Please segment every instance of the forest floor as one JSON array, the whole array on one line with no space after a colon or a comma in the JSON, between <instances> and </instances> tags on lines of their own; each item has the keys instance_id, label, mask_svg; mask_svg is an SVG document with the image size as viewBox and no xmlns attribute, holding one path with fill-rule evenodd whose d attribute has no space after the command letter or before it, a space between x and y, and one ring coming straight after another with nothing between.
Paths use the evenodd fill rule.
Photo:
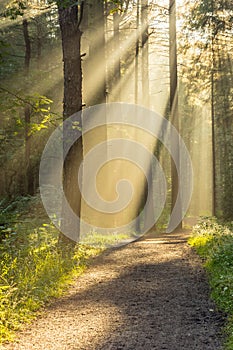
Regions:
<instances>
[{"instance_id":1,"label":"forest floor","mask_svg":"<svg viewBox=\"0 0 233 350\"><path fill-rule=\"evenodd\" d=\"M23 331L17 333L17 341L5 345L0 348L8 350L32 349L49 350L94 350L107 349L176 350L211 350L222 349L221 345L223 341L221 331L224 321L223 315L217 311L214 304L210 299L210 293L206 275L202 267L201 260L187 244L188 230L172 234L160 234L150 233L138 240L125 246L107 250L99 256L94 259L82 276L78 278L65 296L51 303L31 325L25 327Z\"/></svg>"}]
</instances>

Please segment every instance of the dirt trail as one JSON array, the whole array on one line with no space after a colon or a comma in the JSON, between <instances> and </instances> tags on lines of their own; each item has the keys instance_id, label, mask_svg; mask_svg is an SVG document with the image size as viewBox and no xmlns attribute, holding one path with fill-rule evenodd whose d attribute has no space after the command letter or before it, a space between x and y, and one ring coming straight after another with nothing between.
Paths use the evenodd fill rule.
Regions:
<instances>
[{"instance_id":1,"label":"dirt trail","mask_svg":"<svg viewBox=\"0 0 233 350\"><path fill-rule=\"evenodd\" d=\"M13 344L9 344L3 349L75 350L125 349L158 350L216 350L221 348L220 328L223 322L220 314L216 312L213 304L209 299L209 288L199 259L186 243L187 233L155 235L150 234L139 240L126 246L108 251L96 258L84 274L79 278L66 296L53 303L33 324L22 332L18 333L18 341Z\"/></svg>"}]
</instances>

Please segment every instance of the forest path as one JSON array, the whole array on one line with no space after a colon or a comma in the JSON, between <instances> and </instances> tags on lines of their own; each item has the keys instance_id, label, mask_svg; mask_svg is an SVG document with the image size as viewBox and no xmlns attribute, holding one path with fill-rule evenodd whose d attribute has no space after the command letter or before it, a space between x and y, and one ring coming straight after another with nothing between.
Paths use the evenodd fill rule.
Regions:
<instances>
[{"instance_id":1,"label":"forest path","mask_svg":"<svg viewBox=\"0 0 233 350\"><path fill-rule=\"evenodd\" d=\"M46 309L42 315L23 331L18 333L19 341L6 345L3 349L75 350L125 349L158 350L212 350L221 349L221 343L220 330L223 323L221 315L215 311L215 307L209 298L209 289L205 273L201 266L201 261L187 244L188 232L158 235L151 233L132 243L122 247L105 251L101 256L97 257L83 275L79 277L66 296L56 301Z\"/></svg>"}]
</instances>

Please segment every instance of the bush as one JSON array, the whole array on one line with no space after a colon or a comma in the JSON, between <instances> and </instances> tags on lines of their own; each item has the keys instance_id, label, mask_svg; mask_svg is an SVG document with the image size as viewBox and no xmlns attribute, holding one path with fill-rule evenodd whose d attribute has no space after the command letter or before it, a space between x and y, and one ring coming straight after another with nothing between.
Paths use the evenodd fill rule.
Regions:
<instances>
[{"instance_id":1,"label":"bush","mask_svg":"<svg viewBox=\"0 0 233 350\"><path fill-rule=\"evenodd\" d=\"M231 350L233 349L233 224L232 222L228 224L219 223L213 218L203 218L201 222L194 227L192 236L189 240L189 244L195 248L200 256L204 259L205 263L204 264L208 272L210 285L212 292L212 296L218 307L228 315L228 323L226 327L226 330L228 338L226 344L226 349Z\"/></svg>"}]
</instances>

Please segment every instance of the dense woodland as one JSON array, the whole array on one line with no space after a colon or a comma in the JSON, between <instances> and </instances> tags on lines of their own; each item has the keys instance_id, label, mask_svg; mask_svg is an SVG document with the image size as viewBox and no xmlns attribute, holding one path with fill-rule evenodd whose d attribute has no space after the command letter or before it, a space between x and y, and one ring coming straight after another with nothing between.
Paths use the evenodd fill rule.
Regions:
<instances>
[{"instance_id":1,"label":"dense woodland","mask_svg":"<svg viewBox=\"0 0 233 350\"><path fill-rule=\"evenodd\" d=\"M191 155L194 174L194 185L192 198L187 217L212 216L225 222L233 222L233 6L231 0L199 0L194 2L169 0L86 0L82 1L68 0L2 0L0 6L0 174L0 232L1 249L7 269L2 275L4 289L12 288L14 272L13 262L16 256L20 260L19 256L10 248L11 244L25 248L21 256L28 253L26 246L32 238L34 248L39 249L35 239L48 243L46 235L55 231L45 219L39 196L39 170L41 155L48 139L57 126L73 114L94 105L112 102L124 102L143 106L162 115L174 125L181 135ZM157 141L154 153L162 166L167 178L167 199L160 223L166 226L177 195L177 172L167 150ZM64 188L74 212L84 217L87 209L81 199L80 192L71 185L73 174L70 165L78 153L80 162L85 155L86 139L80 139L73 147L64 165ZM138 189L138 197L133 216L139 215L148 194L143 179ZM98 131L94 136L97 143L103 140ZM28 214L30 218L30 228L26 227ZM33 228L37 233L25 236ZM119 224L116 219L109 227ZM3 327L3 333L7 330L6 321ZM32 309L41 306L40 301ZM11 276L6 284L7 273ZM138 225L143 226L143 217ZM52 248L56 245L53 237ZM18 319L13 328L17 329ZM9 295L15 295L14 289ZM53 259L49 263L54 265ZM67 272L67 265L63 271Z\"/></svg>"},{"instance_id":2,"label":"dense woodland","mask_svg":"<svg viewBox=\"0 0 233 350\"><path fill-rule=\"evenodd\" d=\"M82 109L95 104L116 101L140 104L158 112L171 119L172 104L178 103L174 124L180 131L192 156L195 175L194 193L191 208L194 215L214 214L232 220L232 188L233 184L232 143L232 6L230 1L206 1L193 4L178 2L176 14L174 0L167 4L161 1L92 1L80 2L80 4L70 1L14 1L1 3L1 179L0 197L12 199L20 195L34 195L38 190L38 169L42 150L51 131L65 118ZM157 154L167 171L169 179L170 166L162 149L158 148L161 154ZM64 61L64 77L62 61ZM199 175L203 180L200 184Z\"/></svg>"}]
</instances>

